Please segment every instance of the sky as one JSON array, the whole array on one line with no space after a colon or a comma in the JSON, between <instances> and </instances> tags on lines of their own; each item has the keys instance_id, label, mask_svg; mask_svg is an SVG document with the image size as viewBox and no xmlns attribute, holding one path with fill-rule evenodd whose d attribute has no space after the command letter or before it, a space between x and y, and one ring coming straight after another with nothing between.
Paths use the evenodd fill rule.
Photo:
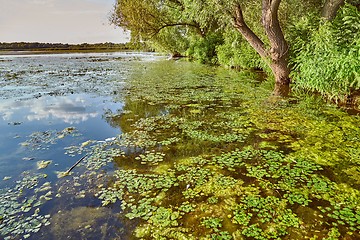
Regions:
<instances>
[{"instance_id":1,"label":"sky","mask_svg":"<svg viewBox=\"0 0 360 240\"><path fill-rule=\"evenodd\" d=\"M100 43L104 42L123 43L129 41L129 34L125 32L120 28L116 28L110 24L108 18L116 0L0 0L0 42L30 42L63 43L75 44L84 43Z\"/></svg>"}]
</instances>

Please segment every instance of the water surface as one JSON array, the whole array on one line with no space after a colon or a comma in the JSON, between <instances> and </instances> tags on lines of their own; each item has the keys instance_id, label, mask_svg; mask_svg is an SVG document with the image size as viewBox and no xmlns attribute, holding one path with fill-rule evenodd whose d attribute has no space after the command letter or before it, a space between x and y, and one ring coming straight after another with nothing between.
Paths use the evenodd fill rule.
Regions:
<instances>
[{"instance_id":1,"label":"water surface","mask_svg":"<svg viewBox=\"0 0 360 240\"><path fill-rule=\"evenodd\" d=\"M181 61L167 61L157 55L138 53L115 53L111 54L73 54L0 57L0 126L1 134L0 171L1 185L0 224L1 234L8 239L167 239L358 239L360 227L360 118L323 102L317 98L309 97L281 99L271 97L272 84L263 80L256 72L238 72ZM80 159L84 159L66 177L63 173Z\"/></svg>"}]
</instances>

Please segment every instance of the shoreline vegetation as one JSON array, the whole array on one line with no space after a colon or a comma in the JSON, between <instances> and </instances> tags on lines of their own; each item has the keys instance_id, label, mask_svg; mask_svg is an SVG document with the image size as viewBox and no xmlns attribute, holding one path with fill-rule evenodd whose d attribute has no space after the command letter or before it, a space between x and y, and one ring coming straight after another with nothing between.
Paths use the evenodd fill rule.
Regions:
<instances>
[{"instance_id":1,"label":"shoreline vegetation","mask_svg":"<svg viewBox=\"0 0 360 240\"><path fill-rule=\"evenodd\" d=\"M80 52L84 53L89 52L109 52L131 50L136 50L132 43L110 43L112 42L90 44L88 43L75 44L55 43L50 43L28 42L14 42L10 43L0 42L0 55L13 55L32 54L55 53L73 53Z\"/></svg>"},{"instance_id":2,"label":"shoreline vegetation","mask_svg":"<svg viewBox=\"0 0 360 240\"><path fill-rule=\"evenodd\" d=\"M256 1L216 1L212 0L196 1L165 1L153 0L144 2L140 0L117 0L111 18L113 24L131 32L131 42L144 44L151 49L175 55L186 56L192 60L207 64L239 69L262 69L267 75L267 79L274 83L272 95L284 97L291 92L307 92L311 94L317 94L332 102L344 104L353 103L359 106L360 78L360 60L359 56L360 38L360 5L358 1L351 0L303 1L268 0Z\"/></svg>"}]
</instances>

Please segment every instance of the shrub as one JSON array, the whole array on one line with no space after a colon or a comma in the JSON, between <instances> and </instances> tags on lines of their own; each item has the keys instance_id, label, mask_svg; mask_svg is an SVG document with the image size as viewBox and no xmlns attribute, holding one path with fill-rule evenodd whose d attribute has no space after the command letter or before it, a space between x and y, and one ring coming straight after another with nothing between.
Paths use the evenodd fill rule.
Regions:
<instances>
[{"instance_id":1,"label":"shrub","mask_svg":"<svg viewBox=\"0 0 360 240\"><path fill-rule=\"evenodd\" d=\"M292 36L298 35L294 40L291 61L293 65L292 78L295 82L295 88L301 88L320 93L330 99L344 101L352 93L360 89L360 61L359 57L360 49L360 13L356 8L350 5L346 4L339 12L333 22L324 22L320 21L319 27L314 27L314 18L312 21L310 16L299 21L292 29Z\"/></svg>"},{"instance_id":2,"label":"shrub","mask_svg":"<svg viewBox=\"0 0 360 240\"><path fill-rule=\"evenodd\" d=\"M216 46L222 44L223 40L222 34L218 33L211 33L209 34L203 38L195 37L190 41L190 45L187 51L187 55L195 59L201 63L215 64L219 63L218 62L216 51Z\"/></svg>"}]
</instances>

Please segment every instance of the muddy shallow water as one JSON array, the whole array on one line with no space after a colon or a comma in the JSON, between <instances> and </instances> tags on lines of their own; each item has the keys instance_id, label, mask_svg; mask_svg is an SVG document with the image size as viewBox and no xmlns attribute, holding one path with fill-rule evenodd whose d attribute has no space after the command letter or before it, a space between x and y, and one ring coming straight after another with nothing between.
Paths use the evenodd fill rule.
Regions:
<instances>
[{"instance_id":1,"label":"muddy shallow water","mask_svg":"<svg viewBox=\"0 0 360 240\"><path fill-rule=\"evenodd\" d=\"M280 99L270 97L272 85L255 72L238 72L186 62L166 61L164 57L146 53L74 54L17 56L0 56L0 205L0 234L7 239L305 239L358 239L360 227L360 118L312 97Z\"/></svg>"}]
</instances>

